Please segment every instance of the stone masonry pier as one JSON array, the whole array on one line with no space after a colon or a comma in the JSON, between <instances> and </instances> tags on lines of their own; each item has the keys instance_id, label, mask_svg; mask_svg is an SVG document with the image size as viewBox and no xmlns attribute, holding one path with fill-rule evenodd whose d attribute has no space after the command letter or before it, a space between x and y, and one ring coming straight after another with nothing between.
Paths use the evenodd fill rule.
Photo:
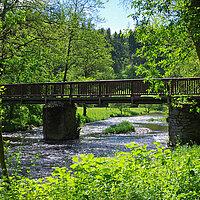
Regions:
<instances>
[{"instance_id":1,"label":"stone masonry pier","mask_svg":"<svg viewBox=\"0 0 200 200\"><path fill-rule=\"evenodd\" d=\"M74 104L70 104L58 102L52 102L54 103L49 103L43 107L43 131L44 139L47 140L67 140L78 139L79 137L79 130L76 118L76 107Z\"/></svg>"},{"instance_id":2,"label":"stone masonry pier","mask_svg":"<svg viewBox=\"0 0 200 200\"><path fill-rule=\"evenodd\" d=\"M176 107L170 106L169 109L169 116L168 120L169 126L169 144L170 146L174 146L178 143L183 144L196 144L200 145L200 113L195 110L197 109L192 109L190 105L186 104L184 104L180 107ZM200 102L199 105L200 107Z\"/></svg>"}]
</instances>

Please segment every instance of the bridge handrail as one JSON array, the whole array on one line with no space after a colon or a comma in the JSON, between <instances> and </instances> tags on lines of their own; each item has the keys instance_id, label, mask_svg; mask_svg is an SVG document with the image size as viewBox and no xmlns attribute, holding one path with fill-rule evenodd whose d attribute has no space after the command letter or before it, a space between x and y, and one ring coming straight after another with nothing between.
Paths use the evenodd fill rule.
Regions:
<instances>
[{"instance_id":1,"label":"bridge handrail","mask_svg":"<svg viewBox=\"0 0 200 200\"><path fill-rule=\"evenodd\" d=\"M200 80L200 77L194 77L184 78L180 77L182 78L160 78L144 79L124 79L108 80L103 80L87 81L76 81L60 82L52 82L36 83L23 83L7 84L0 84L0 86L4 86L17 85L43 85L60 84L83 83L93 83L110 82L121 82L138 81L144 81L159 80L163 81L178 80L182 81L187 80Z\"/></svg>"},{"instance_id":2,"label":"bridge handrail","mask_svg":"<svg viewBox=\"0 0 200 200\"><path fill-rule=\"evenodd\" d=\"M109 80L88 81L72 82L58 82L36 83L0 84L0 86L4 86L6 89L2 97L21 97L50 97L67 97L78 96L76 97L85 96L99 96L97 97L106 96L129 96L152 95L158 94L163 95L178 95L182 94L189 95L200 95L200 77L193 77L191 78L162 78L146 80L144 79L131 79ZM151 81L162 83L157 90L153 90L151 86L155 83Z\"/></svg>"}]
</instances>

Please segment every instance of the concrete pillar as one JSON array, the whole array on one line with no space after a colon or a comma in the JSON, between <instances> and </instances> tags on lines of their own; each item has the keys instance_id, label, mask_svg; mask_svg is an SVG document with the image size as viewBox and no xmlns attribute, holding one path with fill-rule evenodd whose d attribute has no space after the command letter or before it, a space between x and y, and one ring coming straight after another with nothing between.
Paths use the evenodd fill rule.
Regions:
<instances>
[{"instance_id":1,"label":"concrete pillar","mask_svg":"<svg viewBox=\"0 0 200 200\"><path fill-rule=\"evenodd\" d=\"M178 143L183 144L193 144L195 143L199 145L200 143L200 113L199 113L194 110L191 111L191 109L190 105L185 104L181 106L183 107L175 107L171 106L169 109L169 116L168 120L169 126L169 144L170 146L174 146Z\"/></svg>"},{"instance_id":2,"label":"concrete pillar","mask_svg":"<svg viewBox=\"0 0 200 200\"><path fill-rule=\"evenodd\" d=\"M70 140L79 138L79 130L78 125L76 119L76 107L74 104L70 104L58 102L53 102L55 103L49 103L43 107L43 131L44 139L49 140Z\"/></svg>"}]
</instances>

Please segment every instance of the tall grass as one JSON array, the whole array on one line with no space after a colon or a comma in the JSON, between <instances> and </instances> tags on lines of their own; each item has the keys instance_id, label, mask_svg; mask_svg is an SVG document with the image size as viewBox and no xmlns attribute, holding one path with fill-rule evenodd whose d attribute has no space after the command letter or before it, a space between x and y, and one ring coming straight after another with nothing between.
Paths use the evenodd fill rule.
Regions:
<instances>
[{"instance_id":1,"label":"tall grass","mask_svg":"<svg viewBox=\"0 0 200 200\"><path fill-rule=\"evenodd\" d=\"M103 157L95 158L93 154L83 155L73 158L74 163L71 167L73 172L65 168L56 168L52 176L44 179L34 180L21 177L12 177L10 190L6 190L3 182L0 182L0 199L28 199L47 199L84 200L88 199L95 200L105 199L120 200L129 200L134 199L138 200L149 199L200 199L200 146L195 146L191 147L187 146L179 146L174 150L166 149L159 147L160 143L156 143L157 145L156 150L148 150L146 144L142 147L138 147L138 145L132 143L127 145L127 148L130 148L130 152L122 152L118 153L113 157Z\"/></svg>"}]
</instances>

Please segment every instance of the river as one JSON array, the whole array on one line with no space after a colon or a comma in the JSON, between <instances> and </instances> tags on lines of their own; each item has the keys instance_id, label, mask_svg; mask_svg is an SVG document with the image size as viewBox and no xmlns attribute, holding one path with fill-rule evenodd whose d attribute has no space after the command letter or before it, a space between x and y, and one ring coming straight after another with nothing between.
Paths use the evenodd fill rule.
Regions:
<instances>
[{"instance_id":1,"label":"river","mask_svg":"<svg viewBox=\"0 0 200 200\"><path fill-rule=\"evenodd\" d=\"M70 141L56 142L48 142L43 140L42 127L33 129L33 130L24 132L8 133L3 133L4 140L10 141L7 145L10 149L7 151L10 158L9 165L10 165L9 169L10 173L16 172L16 173L35 178L42 178L48 176L50 176L53 171L52 167L63 167L65 166L69 168L72 163L72 157L82 154L87 154L91 153L96 156L113 156L116 151L128 151L124 145L131 142L137 143L141 146L147 144L149 149L155 148L154 142L160 142L164 148L168 140L167 125L165 122L155 120L151 122L150 118L159 119L164 117L160 115L142 115L144 116L122 117L116 117L105 120L89 123L85 126L81 128L80 139ZM136 131L131 133L117 135L111 134L102 134L102 130L113 124L117 124L123 121L129 121L136 127ZM16 159L16 154L18 154L18 159ZM27 170L30 171L27 175Z\"/></svg>"}]
</instances>

